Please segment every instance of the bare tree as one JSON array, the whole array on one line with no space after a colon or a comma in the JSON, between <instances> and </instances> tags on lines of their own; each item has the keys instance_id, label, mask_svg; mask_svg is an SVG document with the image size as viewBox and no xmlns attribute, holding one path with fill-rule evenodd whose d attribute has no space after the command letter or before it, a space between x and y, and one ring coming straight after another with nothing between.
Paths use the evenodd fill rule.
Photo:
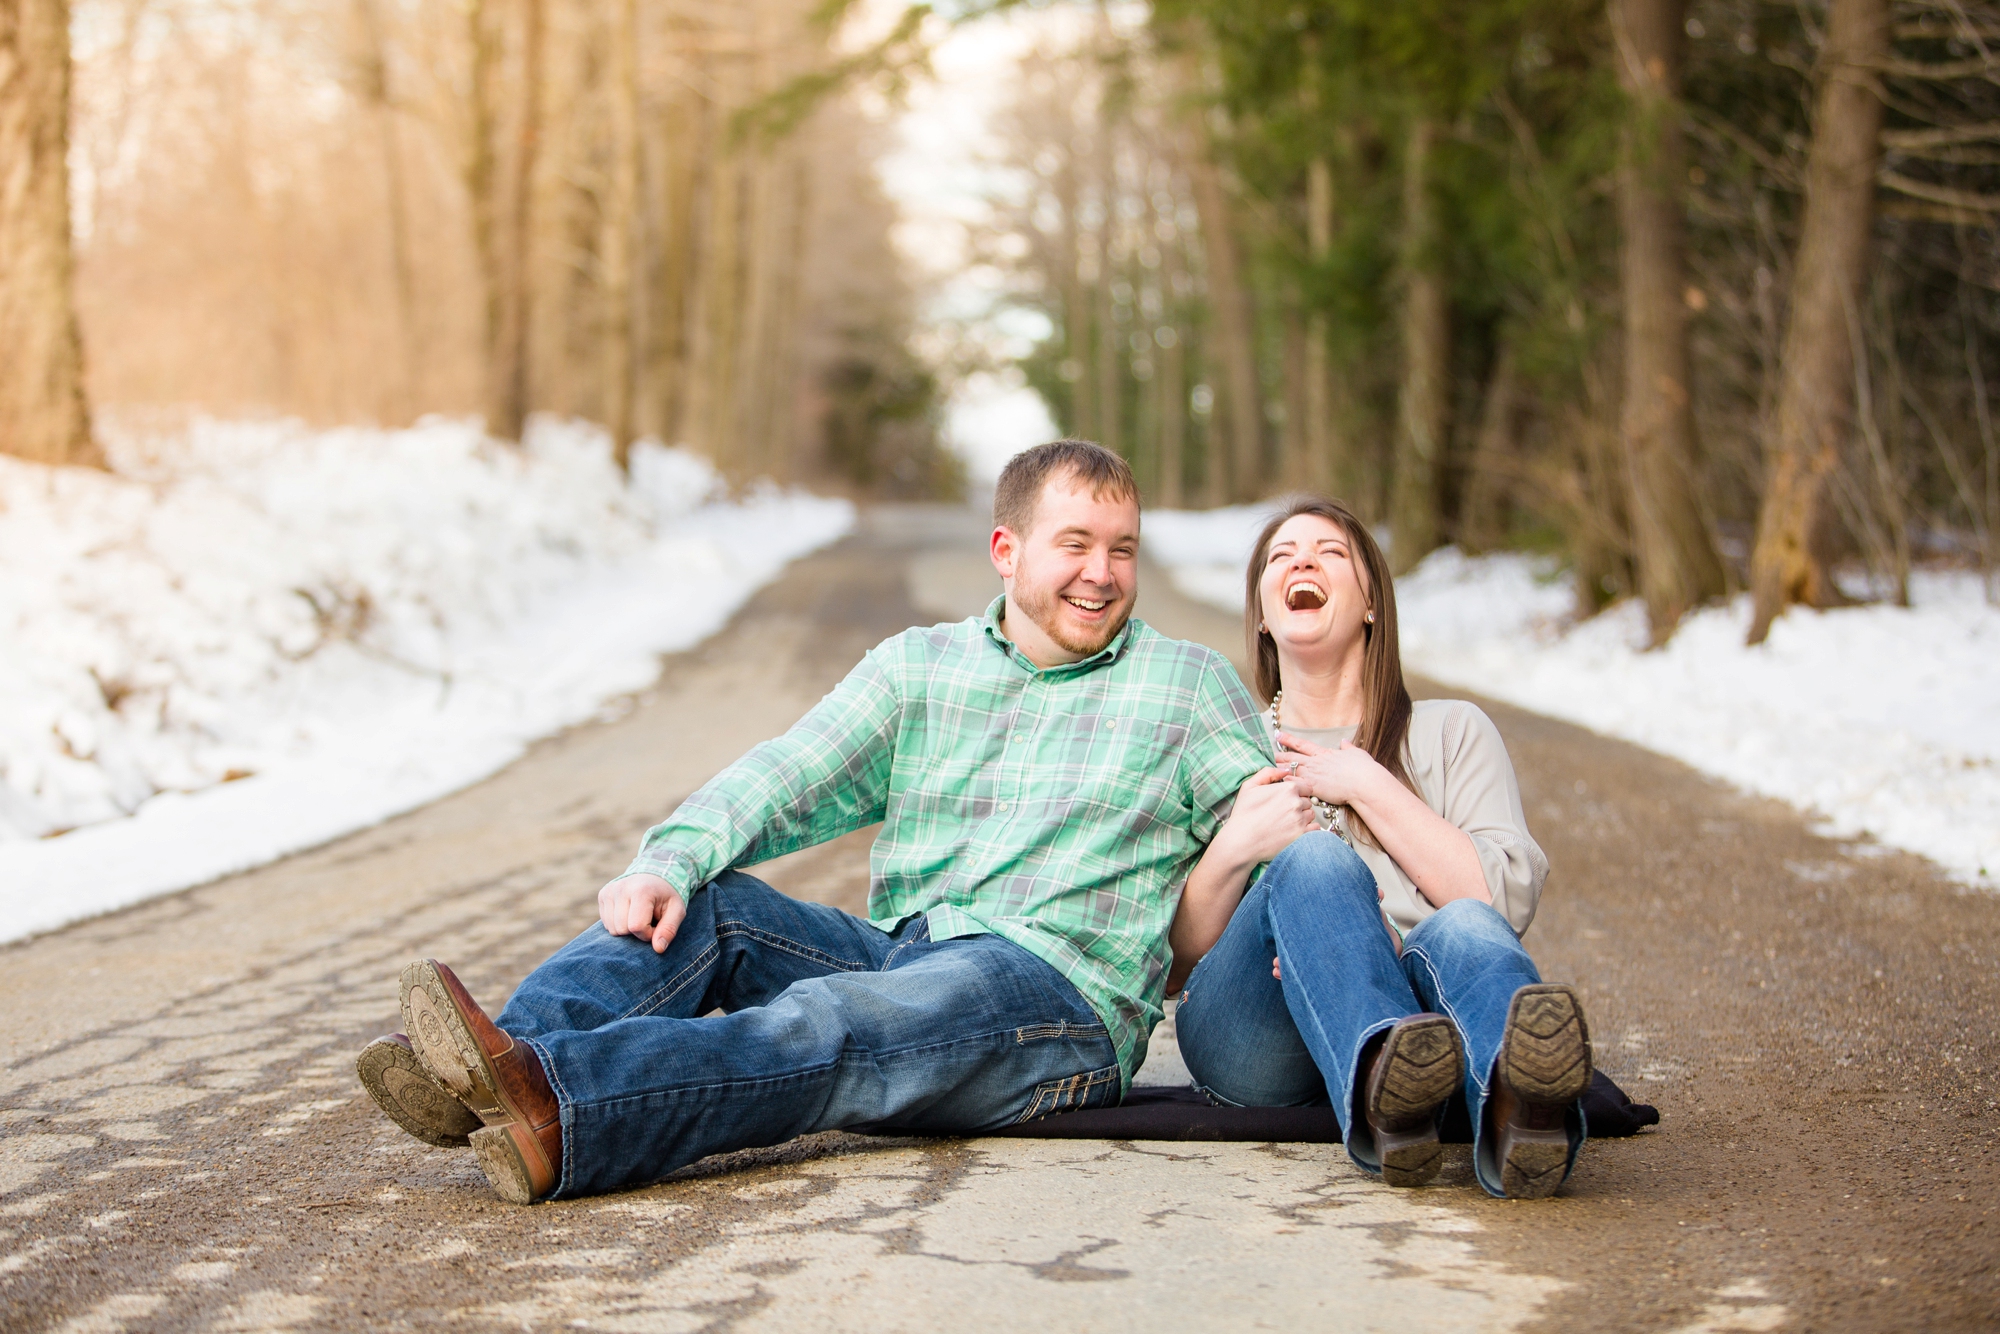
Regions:
<instances>
[{"instance_id":1,"label":"bare tree","mask_svg":"<svg viewBox=\"0 0 2000 1334\"><path fill-rule=\"evenodd\" d=\"M1221 411L1211 418L1211 470L1226 463L1227 496L1236 500L1253 499L1265 484L1263 401L1256 360L1254 304L1239 248L1239 229L1235 210L1204 126L1193 116L1188 135L1187 171L1199 217L1204 251L1207 296L1214 323L1210 339L1222 372Z\"/></svg>"},{"instance_id":2,"label":"bare tree","mask_svg":"<svg viewBox=\"0 0 2000 1334\"><path fill-rule=\"evenodd\" d=\"M67 0L0 0L0 451L46 464L102 466L103 457L92 436L83 380L82 350L72 295L72 255L67 156L71 65Z\"/></svg>"},{"instance_id":3,"label":"bare tree","mask_svg":"<svg viewBox=\"0 0 2000 1334\"><path fill-rule=\"evenodd\" d=\"M532 308L533 207L536 165L542 128L545 23L544 0L521 0L521 77L513 156L508 183L506 249L497 262L498 330L490 372L494 406L489 416L489 428L502 438L519 440L528 415L530 387L529 338Z\"/></svg>"},{"instance_id":4,"label":"bare tree","mask_svg":"<svg viewBox=\"0 0 2000 1334\"><path fill-rule=\"evenodd\" d=\"M613 35L612 160L610 200L604 214L602 294L604 302L604 392L606 425L613 439L614 455L621 469L629 468L630 448L635 438L638 364L635 352L635 306L639 289L635 279L635 253L638 237L640 156L639 67L640 33L637 0L617 0Z\"/></svg>"},{"instance_id":5,"label":"bare tree","mask_svg":"<svg viewBox=\"0 0 2000 1334\"><path fill-rule=\"evenodd\" d=\"M359 94L373 122L383 171L390 266L394 286L397 342L395 395L390 416L403 420L415 406L418 347L418 310L409 236L407 196L397 129L397 112L391 96L388 45L375 0L354 0L354 18L359 42L356 75Z\"/></svg>"},{"instance_id":6,"label":"bare tree","mask_svg":"<svg viewBox=\"0 0 2000 1334\"><path fill-rule=\"evenodd\" d=\"M1747 642L1762 643L1775 617L1795 602L1823 608L1843 600L1831 577L1821 542L1825 483L1853 426L1857 336L1872 223L1882 117L1881 75L1891 39L1889 0L1833 0L1818 69L1812 144L1807 158L1804 215L1796 258L1768 474L1751 562L1754 615Z\"/></svg>"},{"instance_id":7,"label":"bare tree","mask_svg":"<svg viewBox=\"0 0 2000 1334\"><path fill-rule=\"evenodd\" d=\"M1329 353L1329 320L1324 310L1314 309L1308 315L1303 363L1304 459L1300 474L1300 485L1321 492L1346 471L1344 459L1336 460L1337 427L1334 418L1332 368ZM1323 153L1310 159L1307 176L1307 236L1309 252L1315 264L1324 264L1332 252L1334 203L1331 166Z\"/></svg>"},{"instance_id":8,"label":"bare tree","mask_svg":"<svg viewBox=\"0 0 2000 1334\"><path fill-rule=\"evenodd\" d=\"M469 0L465 10L468 58L467 143L464 170L470 228L478 283L483 386L488 431L504 436L501 356L505 319L504 283L498 227L499 191L496 147L501 41L496 18L486 0Z\"/></svg>"},{"instance_id":9,"label":"bare tree","mask_svg":"<svg viewBox=\"0 0 2000 1334\"><path fill-rule=\"evenodd\" d=\"M1446 292L1438 266L1435 207L1431 198L1430 159L1436 133L1435 123L1420 115L1411 123L1403 168L1403 242L1402 380L1399 392L1390 510L1392 564L1399 572L1408 570L1437 545L1439 530L1438 468L1450 423L1449 377L1450 331Z\"/></svg>"},{"instance_id":10,"label":"bare tree","mask_svg":"<svg viewBox=\"0 0 2000 1334\"><path fill-rule=\"evenodd\" d=\"M1685 189L1687 173L1679 106L1686 0L1611 0L1610 13L1619 77L1628 102L1617 188L1621 226L1625 373L1621 425L1632 537L1640 592L1647 605L1652 642L1663 644L1683 616L1697 604L1725 592L1725 571L1699 502L1687 339Z\"/></svg>"}]
</instances>

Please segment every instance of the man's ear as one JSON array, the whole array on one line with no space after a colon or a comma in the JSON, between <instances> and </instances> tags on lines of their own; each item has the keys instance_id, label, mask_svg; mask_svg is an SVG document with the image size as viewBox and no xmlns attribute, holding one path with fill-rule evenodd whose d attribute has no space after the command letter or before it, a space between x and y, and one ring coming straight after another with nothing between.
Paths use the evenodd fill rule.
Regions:
<instances>
[{"instance_id":1,"label":"man's ear","mask_svg":"<svg viewBox=\"0 0 2000 1334\"><path fill-rule=\"evenodd\" d=\"M1008 527L996 525L991 535L989 552L992 563L1003 581L1011 580L1014 576L1021 545L1019 537Z\"/></svg>"}]
</instances>

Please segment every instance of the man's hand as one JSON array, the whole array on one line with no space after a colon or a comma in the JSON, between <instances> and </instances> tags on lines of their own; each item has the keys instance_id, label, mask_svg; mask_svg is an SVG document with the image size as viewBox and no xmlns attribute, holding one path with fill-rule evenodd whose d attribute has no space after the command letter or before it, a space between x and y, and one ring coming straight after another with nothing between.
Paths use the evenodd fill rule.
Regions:
<instances>
[{"instance_id":1,"label":"man's hand","mask_svg":"<svg viewBox=\"0 0 2000 1334\"><path fill-rule=\"evenodd\" d=\"M605 885L598 894L600 920L611 935L630 935L651 943L656 953L663 953L674 938L685 916L686 908L679 894L661 877L645 874L623 876Z\"/></svg>"}]
</instances>

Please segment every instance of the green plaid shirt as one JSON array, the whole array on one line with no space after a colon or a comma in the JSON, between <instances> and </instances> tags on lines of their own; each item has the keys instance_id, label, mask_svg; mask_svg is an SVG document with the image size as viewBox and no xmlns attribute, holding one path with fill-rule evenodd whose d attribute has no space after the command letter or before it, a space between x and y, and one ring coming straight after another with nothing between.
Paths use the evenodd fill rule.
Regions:
<instances>
[{"instance_id":1,"label":"green plaid shirt","mask_svg":"<svg viewBox=\"0 0 2000 1334\"><path fill-rule=\"evenodd\" d=\"M996 933L1047 961L1074 984L1108 1025L1128 1087L1158 1020L1170 954L1166 936L1185 877L1227 813L1240 783L1271 761L1264 720L1227 660L1205 647L1167 638L1134 619L1105 650L1077 663L1040 670L999 630L1002 597L979 619L908 630L873 648L839 685L783 736L753 748L650 831L628 872L660 875L685 896L725 869L756 864L882 821L872 852L870 918L886 931L923 912L935 939Z\"/></svg>"}]
</instances>

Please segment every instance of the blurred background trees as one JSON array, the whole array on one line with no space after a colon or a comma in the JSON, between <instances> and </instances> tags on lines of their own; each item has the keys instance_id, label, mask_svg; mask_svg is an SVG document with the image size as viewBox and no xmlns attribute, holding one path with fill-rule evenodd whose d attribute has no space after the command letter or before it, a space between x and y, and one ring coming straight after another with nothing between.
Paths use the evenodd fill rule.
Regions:
<instances>
[{"instance_id":1,"label":"blurred background trees","mask_svg":"<svg viewBox=\"0 0 2000 1334\"><path fill-rule=\"evenodd\" d=\"M1111 8L1081 40L1042 49L1023 71L1012 130L1016 189L1003 200L1017 300L1043 312L1052 332L1023 367L1064 428L1116 444L1162 503L1248 501L1291 486L1331 486L1388 526L1398 569L1442 543L1555 549L1569 557L1586 609L1627 594L1644 598L1658 640L1693 606L1732 587L1755 587L1758 636L1781 607L1868 594L1905 600L1913 559L1948 556L1994 568L2000 480L1989 380L2000 349L2000 7L1947 0L1413 0L1390 6L1355 0L1159 0L1148 10ZM1842 586L1835 564L1864 573Z\"/></svg>"},{"instance_id":2,"label":"blurred background trees","mask_svg":"<svg viewBox=\"0 0 2000 1334\"><path fill-rule=\"evenodd\" d=\"M1129 455L1154 504L1215 506L1301 487L1334 489L1384 525L1402 570L1442 543L1561 552L1586 611L1628 594L1644 599L1657 641L1693 606L1735 588L1755 593L1755 638L1787 604L1906 596L1915 561L1977 561L2000 598L2000 449L1989 382L2000 345L2000 5L1986 0L1160 0L1075 6L1019 68L992 224L979 249L1048 331L1017 364L1062 427ZM601 421L621 452L645 434L706 450L732 477L814 480L899 496L950 490L955 466L937 444L941 373L910 352L917 314L875 168L884 133L846 90L856 74L910 70L937 18L882 0L893 31L874 48L842 47L838 23L855 4L809 0L73 0L0 0L0 449L50 461L93 462L85 385L96 402L400 422L429 411L482 412L495 435L514 439L531 410Z\"/></svg>"},{"instance_id":3,"label":"blurred background trees","mask_svg":"<svg viewBox=\"0 0 2000 1334\"><path fill-rule=\"evenodd\" d=\"M493 435L516 440L530 411L576 415L604 423L622 452L641 435L700 448L736 479L771 477L909 495L951 486L955 473L936 441L937 387L906 348L916 305L889 237L892 214L871 169L881 131L847 96L823 98L774 133L747 114L794 79L842 59L812 0L650 3L632 0L74 0L76 302L96 402L398 424L429 412L482 412ZM3 0L21 31L63 31L60 0ZM60 66L31 58L24 67L50 82ZM8 194L0 227L25 226Z\"/></svg>"}]
</instances>

